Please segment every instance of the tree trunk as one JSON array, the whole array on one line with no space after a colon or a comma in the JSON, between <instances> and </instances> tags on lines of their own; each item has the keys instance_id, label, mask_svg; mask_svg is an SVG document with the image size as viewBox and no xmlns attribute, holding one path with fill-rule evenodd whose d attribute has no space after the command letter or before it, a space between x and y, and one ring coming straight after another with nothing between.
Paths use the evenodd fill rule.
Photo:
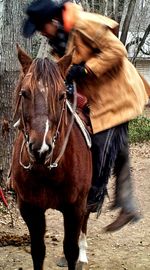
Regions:
<instances>
[{"instance_id":1,"label":"tree trunk","mask_svg":"<svg viewBox=\"0 0 150 270\"><path fill-rule=\"evenodd\" d=\"M115 13L114 11L115 15L114 19L120 24L122 17L123 12L125 4L125 0L114 0L114 5Z\"/></svg>"},{"instance_id":2,"label":"tree trunk","mask_svg":"<svg viewBox=\"0 0 150 270\"><path fill-rule=\"evenodd\" d=\"M107 14L106 15L113 19L115 19L114 8L114 0L109 0L107 6Z\"/></svg>"},{"instance_id":3,"label":"tree trunk","mask_svg":"<svg viewBox=\"0 0 150 270\"><path fill-rule=\"evenodd\" d=\"M122 33L120 39L124 45L126 42L127 36L130 24L134 10L135 4L136 4L136 0L130 0L127 11L126 15L122 28Z\"/></svg>"},{"instance_id":4,"label":"tree trunk","mask_svg":"<svg viewBox=\"0 0 150 270\"><path fill-rule=\"evenodd\" d=\"M35 57L40 58L50 57L50 51L51 53L50 45L48 43L46 38L44 37L42 37L39 49L37 53L37 56Z\"/></svg>"},{"instance_id":5,"label":"tree trunk","mask_svg":"<svg viewBox=\"0 0 150 270\"><path fill-rule=\"evenodd\" d=\"M15 86L18 78L19 70L19 63L17 59L16 48L16 42L20 43L25 48L29 51L31 47L31 40L26 40L22 37L20 29L21 29L23 14L24 6L27 1L13 0L4 0L4 4L2 20L1 43L1 49L0 47L1 55L0 78L0 96L1 100L0 113L0 119L1 125L3 129L0 135L0 142L1 140L0 149L0 170L4 172L5 178L9 165L13 141L14 139L14 132L12 123L13 119L13 95ZM10 122L9 123L9 133L4 131L6 121Z\"/></svg>"}]
</instances>

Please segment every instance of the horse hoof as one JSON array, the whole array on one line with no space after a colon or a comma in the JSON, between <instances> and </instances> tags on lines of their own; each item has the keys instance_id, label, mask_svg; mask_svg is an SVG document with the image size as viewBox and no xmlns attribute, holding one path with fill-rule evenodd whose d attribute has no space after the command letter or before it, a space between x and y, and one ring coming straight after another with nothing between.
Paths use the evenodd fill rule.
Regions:
<instances>
[{"instance_id":1,"label":"horse hoof","mask_svg":"<svg viewBox=\"0 0 150 270\"><path fill-rule=\"evenodd\" d=\"M78 262L76 268L76 270L88 270L89 268L87 263L82 262Z\"/></svg>"},{"instance_id":2,"label":"horse hoof","mask_svg":"<svg viewBox=\"0 0 150 270\"><path fill-rule=\"evenodd\" d=\"M68 265L66 258L63 256L58 260L57 265L57 266L62 267L67 267Z\"/></svg>"}]
</instances>

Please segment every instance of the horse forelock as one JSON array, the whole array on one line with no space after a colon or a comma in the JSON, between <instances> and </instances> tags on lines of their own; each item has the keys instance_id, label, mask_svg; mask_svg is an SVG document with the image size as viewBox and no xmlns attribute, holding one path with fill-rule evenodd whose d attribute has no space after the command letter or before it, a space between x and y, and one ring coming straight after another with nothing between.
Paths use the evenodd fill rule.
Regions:
<instances>
[{"instance_id":1,"label":"horse forelock","mask_svg":"<svg viewBox=\"0 0 150 270\"><path fill-rule=\"evenodd\" d=\"M50 115L56 115L56 108L55 104L57 99L58 99L60 91L64 92L65 88L64 82L60 73L57 63L48 59L49 58L40 59L42 58L37 58L32 62L26 75L22 73L20 74L19 81L15 90L15 111L16 119L19 114L19 106L18 106L20 98L20 93L22 89L30 89L33 99L33 101L36 94L37 89L38 90L44 94L46 99L47 99L47 103Z\"/></svg>"},{"instance_id":2,"label":"horse forelock","mask_svg":"<svg viewBox=\"0 0 150 270\"><path fill-rule=\"evenodd\" d=\"M32 63L28 71L28 72L24 78L23 81L24 86L30 89L33 97L34 98L36 93L34 92L38 89L46 97L49 108L49 113L55 115L56 113L56 108L55 103L56 105L56 100L58 100L60 91L63 91L65 87L64 82L60 73L57 63L46 58L42 59L43 58L36 58Z\"/></svg>"}]
</instances>

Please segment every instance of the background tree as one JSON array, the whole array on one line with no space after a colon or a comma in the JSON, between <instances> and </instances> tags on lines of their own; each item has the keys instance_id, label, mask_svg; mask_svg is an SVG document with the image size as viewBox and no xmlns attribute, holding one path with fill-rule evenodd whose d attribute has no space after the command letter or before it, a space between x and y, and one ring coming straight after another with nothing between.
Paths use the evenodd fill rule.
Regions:
<instances>
[{"instance_id":1,"label":"background tree","mask_svg":"<svg viewBox=\"0 0 150 270\"><path fill-rule=\"evenodd\" d=\"M127 11L125 17L121 31L121 34L120 39L124 45L126 42L126 41L129 29L131 21L135 6L136 2L136 0L130 0L129 4L128 5Z\"/></svg>"},{"instance_id":2,"label":"background tree","mask_svg":"<svg viewBox=\"0 0 150 270\"><path fill-rule=\"evenodd\" d=\"M9 160L11 152L11 148L14 137L14 133L12 127L12 116L13 98L13 94L17 79L18 79L18 73L19 67L16 54L16 41L21 45L29 52L31 51L32 42L28 39L24 39L20 33L21 23L22 25L23 12L25 5L28 1L12 0L3 0L3 9L1 23L1 40L0 53L1 57L0 70L0 97L1 101L0 106L0 121L2 129L0 135L0 172L5 174L8 168ZM9 128L9 132L5 131L6 125L8 130Z\"/></svg>"}]
</instances>

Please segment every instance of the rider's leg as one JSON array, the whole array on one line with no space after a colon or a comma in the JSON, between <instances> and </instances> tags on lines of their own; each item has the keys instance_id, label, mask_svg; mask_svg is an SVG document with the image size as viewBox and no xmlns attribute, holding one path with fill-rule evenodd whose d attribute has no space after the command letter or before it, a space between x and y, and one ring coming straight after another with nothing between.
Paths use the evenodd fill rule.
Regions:
<instances>
[{"instance_id":1,"label":"rider's leg","mask_svg":"<svg viewBox=\"0 0 150 270\"><path fill-rule=\"evenodd\" d=\"M127 123L122 125L118 126L102 132L93 135L93 166L94 170L93 173L93 185L89 194L88 202L89 208L93 212L99 208L98 206L101 206L105 196L106 192L106 188L112 167L113 168L116 159L118 155L121 151L126 145L128 128L127 130ZM127 156L127 161L123 167L118 168L119 173L118 174L116 182L116 200L118 204L122 209L121 213L114 223L107 227L106 230L116 230L120 228L130 221L137 218L136 209L135 204L133 200L132 187L131 179L130 175L128 155ZM117 222L121 220L120 224Z\"/></svg>"},{"instance_id":2,"label":"rider's leg","mask_svg":"<svg viewBox=\"0 0 150 270\"><path fill-rule=\"evenodd\" d=\"M120 207L121 211L117 219L105 229L108 231L114 231L120 228L131 220L134 221L138 220L140 216L138 212L136 203L134 199L133 192L133 186L130 168L129 150L128 139L128 131L127 124L124 124L124 132L125 134L124 139L124 143L118 153L117 157L115 161L114 172L115 178L116 176L115 195L114 202L111 209Z\"/></svg>"},{"instance_id":3,"label":"rider's leg","mask_svg":"<svg viewBox=\"0 0 150 270\"><path fill-rule=\"evenodd\" d=\"M127 210L128 211L135 209L136 209L135 204L133 197L133 191L131 174L130 167L129 153L128 142L127 144L123 146L121 150L119 151L115 162L114 171L114 175L116 179L115 191L114 202L111 209L121 207Z\"/></svg>"},{"instance_id":4,"label":"rider's leg","mask_svg":"<svg viewBox=\"0 0 150 270\"><path fill-rule=\"evenodd\" d=\"M92 147L93 167L93 177L91 190L90 190L88 198L88 207L89 211L93 212L97 212L101 207L104 200L104 198L107 193L107 187L108 179L110 175L111 171L111 169L113 166L115 158L108 158L112 142L112 139L114 135L115 129L113 128L92 135ZM113 153L111 153L112 155L113 157Z\"/></svg>"}]
</instances>

